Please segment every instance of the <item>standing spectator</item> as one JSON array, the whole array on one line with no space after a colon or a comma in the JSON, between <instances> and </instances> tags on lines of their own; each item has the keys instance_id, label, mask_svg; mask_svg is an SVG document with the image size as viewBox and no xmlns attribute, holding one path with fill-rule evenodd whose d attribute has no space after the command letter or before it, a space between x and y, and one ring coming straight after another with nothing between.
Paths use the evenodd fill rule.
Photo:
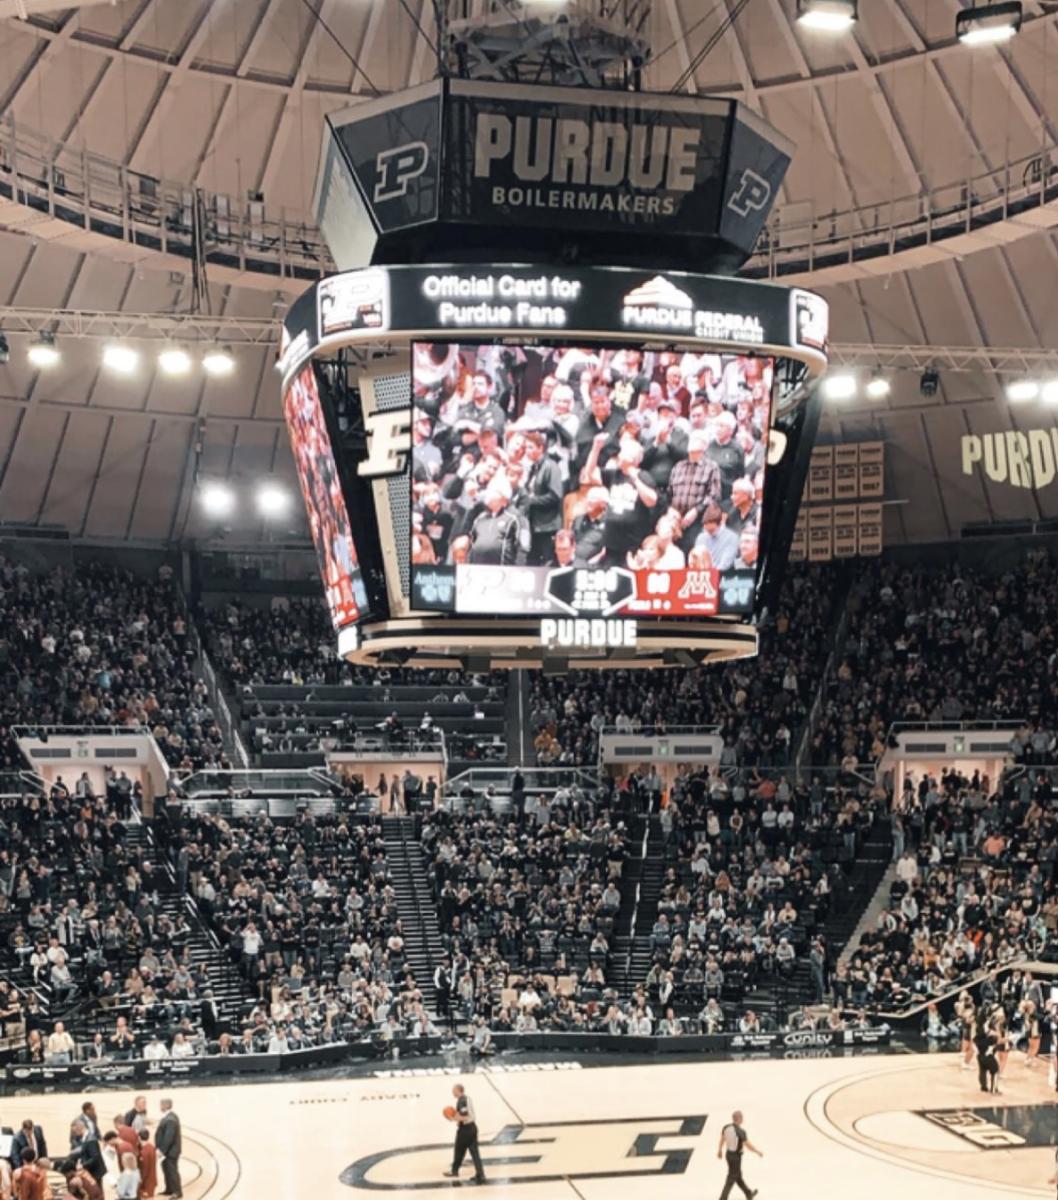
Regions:
<instances>
[{"instance_id":1,"label":"standing spectator","mask_svg":"<svg viewBox=\"0 0 1058 1200\"><path fill-rule=\"evenodd\" d=\"M164 1194L174 1200L182 1196L182 1188L179 1171L179 1161L182 1151L181 1119L172 1111L172 1100L162 1098L160 1105L162 1115L155 1132L155 1144L158 1152L162 1157L162 1170L164 1185Z\"/></svg>"}]
</instances>

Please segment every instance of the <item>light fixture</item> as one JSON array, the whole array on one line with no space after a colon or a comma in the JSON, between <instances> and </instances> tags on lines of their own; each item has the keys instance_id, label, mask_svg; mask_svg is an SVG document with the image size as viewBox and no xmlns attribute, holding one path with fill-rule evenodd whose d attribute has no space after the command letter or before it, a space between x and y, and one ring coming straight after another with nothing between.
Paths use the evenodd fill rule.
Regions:
<instances>
[{"instance_id":1,"label":"light fixture","mask_svg":"<svg viewBox=\"0 0 1058 1200\"><path fill-rule=\"evenodd\" d=\"M158 365L165 374L171 376L181 376L189 373L192 366L192 360L190 354L180 346L170 346L163 349L158 356Z\"/></svg>"},{"instance_id":2,"label":"light fixture","mask_svg":"<svg viewBox=\"0 0 1058 1200\"><path fill-rule=\"evenodd\" d=\"M1045 404L1052 405L1058 405L1058 379L1052 379L1045 382L1040 389L1040 397Z\"/></svg>"},{"instance_id":3,"label":"light fixture","mask_svg":"<svg viewBox=\"0 0 1058 1200\"><path fill-rule=\"evenodd\" d=\"M1022 24L1023 11L1020 0L1003 0L1003 2L977 5L962 9L956 16L956 36L963 44L972 46L994 44L1007 41L1017 34Z\"/></svg>"},{"instance_id":4,"label":"light fixture","mask_svg":"<svg viewBox=\"0 0 1058 1200\"><path fill-rule=\"evenodd\" d=\"M211 483L203 486L200 493L200 498L203 508L212 517L222 517L228 515L235 507L235 496L232 490L225 485L217 483Z\"/></svg>"},{"instance_id":5,"label":"light fixture","mask_svg":"<svg viewBox=\"0 0 1058 1200\"><path fill-rule=\"evenodd\" d=\"M939 373L933 368L927 368L921 373L919 384L920 394L925 397L931 397L937 394L939 386Z\"/></svg>"},{"instance_id":6,"label":"light fixture","mask_svg":"<svg viewBox=\"0 0 1058 1200\"><path fill-rule=\"evenodd\" d=\"M284 515L288 509L290 500L289 493L281 487L275 484L263 484L256 493L256 500L258 509L262 516L273 518Z\"/></svg>"},{"instance_id":7,"label":"light fixture","mask_svg":"<svg viewBox=\"0 0 1058 1200\"><path fill-rule=\"evenodd\" d=\"M853 374L832 374L825 378L822 385L824 395L827 399L836 400L844 400L852 398L856 392L856 379Z\"/></svg>"},{"instance_id":8,"label":"light fixture","mask_svg":"<svg viewBox=\"0 0 1058 1200\"><path fill-rule=\"evenodd\" d=\"M865 389L867 396L872 399L881 399L889 395L891 388L889 380L883 376L875 375L867 383Z\"/></svg>"},{"instance_id":9,"label":"light fixture","mask_svg":"<svg viewBox=\"0 0 1058 1200\"><path fill-rule=\"evenodd\" d=\"M837 33L848 31L858 18L858 0L797 0L797 20L803 27L824 32Z\"/></svg>"},{"instance_id":10,"label":"light fixture","mask_svg":"<svg viewBox=\"0 0 1058 1200\"><path fill-rule=\"evenodd\" d=\"M207 352L203 358L203 367L208 374L215 377L221 377L229 375L233 372L235 365L235 360L230 349L226 347L215 347Z\"/></svg>"},{"instance_id":11,"label":"light fixture","mask_svg":"<svg viewBox=\"0 0 1058 1200\"><path fill-rule=\"evenodd\" d=\"M10 354L9 344L5 335L0 331L0 365L6 364L9 360Z\"/></svg>"},{"instance_id":12,"label":"light fixture","mask_svg":"<svg viewBox=\"0 0 1058 1200\"><path fill-rule=\"evenodd\" d=\"M104 348L103 355L103 364L110 369L118 373L127 375L135 371L139 363L139 352L131 347L123 344L111 343Z\"/></svg>"},{"instance_id":13,"label":"light fixture","mask_svg":"<svg viewBox=\"0 0 1058 1200\"><path fill-rule=\"evenodd\" d=\"M42 332L35 341L30 344L27 353L27 358L32 365L38 368L45 369L55 365L60 361L61 355L56 346L54 335L49 332Z\"/></svg>"},{"instance_id":14,"label":"light fixture","mask_svg":"<svg viewBox=\"0 0 1058 1200\"><path fill-rule=\"evenodd\" d=\"M1030 401L1036 399L1040 390L1039 385L1035 380L1022 379L1013 381L1007 384L1005 391L1008 401L1015 403Z\"/></svg>"}]
</instances>

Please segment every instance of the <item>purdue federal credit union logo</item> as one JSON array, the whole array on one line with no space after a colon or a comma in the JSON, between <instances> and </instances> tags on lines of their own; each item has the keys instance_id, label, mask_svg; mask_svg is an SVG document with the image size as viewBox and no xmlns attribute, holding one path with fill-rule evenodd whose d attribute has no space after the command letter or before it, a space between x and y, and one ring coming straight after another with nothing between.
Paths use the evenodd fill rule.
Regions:
<instances>
[{"instance_id":1,"label":"purdue federal credit union logo","mask_svg":"<svg viewBox=\"0 0 1058 1200\"><path fill-rule=\"evenodd\" d=\"M687 1170L705 1127L707 1116L645 1117L509 1125L500 1130L490 1141L479 1143L489 1185L509 1185L614 1178L654 1179L659 1176L683 1174ZM440 1174L452 1150L450 1141L395 1148L360 1158L341 1173L340 1182L355 1189L400 1191L435 1189L450 1185Z\"/></svg>"}]
</instances>

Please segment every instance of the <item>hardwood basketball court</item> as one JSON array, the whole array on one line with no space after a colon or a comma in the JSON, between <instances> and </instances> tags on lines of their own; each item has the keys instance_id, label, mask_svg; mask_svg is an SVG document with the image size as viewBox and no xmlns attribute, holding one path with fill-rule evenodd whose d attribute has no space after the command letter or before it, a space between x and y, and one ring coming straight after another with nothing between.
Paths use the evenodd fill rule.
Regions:
<instances>
[{"instance_id":1,"label":"hardwood basketball court","mask_svg":"<svg viewBox=\"0 0 1058 1200\"><path fill-rule=\"evenodd\" d=\"M354 1199L358 1194L411 1191L425 1198L448 1195L454 1186L473 1190L468 1166L458 1186L441 1176L450 1163L451 1128L440 1115L455 1079L463 1079L476 1106L488 1183L485 1195L523 1200L617 1200L661 1194L672 1200L699 1200L719 1195L725 1172L715 1153L721 1128L735 1106L743 1109L750 1138L766 1153L762 1160L747 1154L745 1175L764 1200L805 1200L822 1196L923 1200L1055 1195L1046 1182L1054 1170L1056 1109L1043 1064L1030 1071L1013 1055L999 1096L981 1094L975 1071L962 1071L955 1055L947 1054L593 1067L589 1060L546 1066L497 1064L500 1069L461 1073L441 1067L420 1074L398 1069L349 1079L171 1089L184 1129L183 1175L187 1200L290 1197ZM94 1098L104 1129L130 1097L124 1091L8 1097L0 1101L0 1121L12 1127L28 1115L41 1122L52 1149L65 1149L68 1126L84 1099ZM156 1120L161 1092L151 1092L148 1109Z\"/></svg>"}]
</instances>

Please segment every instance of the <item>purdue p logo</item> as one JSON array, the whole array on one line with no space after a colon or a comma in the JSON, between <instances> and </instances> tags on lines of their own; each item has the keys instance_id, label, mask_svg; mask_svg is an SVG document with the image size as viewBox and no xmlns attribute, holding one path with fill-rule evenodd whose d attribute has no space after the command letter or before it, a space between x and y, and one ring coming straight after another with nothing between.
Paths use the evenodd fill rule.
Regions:
<instances>
[{"instance_id":1,"label":"purdue p logo","mask_svg":"<svg viewBox=\"0 0 1058 1200\"><path fill-rule=\"evenodd\" d=\"M429 162L429 148L424 141L415 141L378 154L376 160L377 180L372 198L376 204L405 195L412 180L419 177L425 172Z\"/></svg>"},{"instance_id":2,"label":"purdue p logo","mask_svg":"<svg viewBox=\"0 0 1058 1200\"><path fill-rule=\"evenodd\" d=\"M584 1179L630 1178L651 1181L657 1176L685 1173L707 1120L705 1115L678 1117L606 1119L506 1126L480 1149L489 1183L503 1186ZM436 1189L445 1185L440 1176L449 1163L451 1141L379 1152L359 1159L340 1174L341 1182L353 1188L396 1191Z\"/></svg>"},{"instance_id":3,"label":"purdue p logo","mask_svg":"<svg viewBox=\"0 0 1058 1200\"><path fill-rule=\"evenodd\" d=\"M743 218L747 217L751 212L763 210L770 201L772 193L771 184L754 170L747 168L741 174L738 188L727 204L730 209Z\"/></svg>"},{"instance_id":4,"label":"purdue p logo","mask_svg":"<svg viewBox=\"0 0 1058 1200\"><path fill-rule=\"evenodd\" d=\"M405 468L407 455L411 450L410 409L404 408L381 412L376 412L365 417L369 453L367 459L359 465L358 474L365 477L379 477L403 473Z\"/></svg>"}]
</instances>

